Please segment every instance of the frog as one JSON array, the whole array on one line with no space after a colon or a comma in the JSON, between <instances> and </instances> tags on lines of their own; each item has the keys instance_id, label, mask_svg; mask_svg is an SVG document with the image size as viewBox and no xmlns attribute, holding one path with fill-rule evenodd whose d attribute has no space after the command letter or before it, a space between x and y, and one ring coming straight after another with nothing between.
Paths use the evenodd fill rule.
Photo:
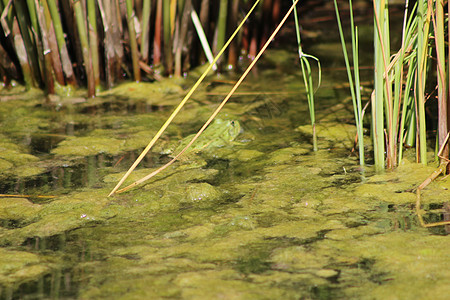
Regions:
<instances>
[{"instance_id":1,"label":"frog","mask_svg":"<svg viewBox=\"0 0 450 300\"><path fill-rule=\"evenodd\" d=\"M221 119L215 119L204 131L192 145L188 148L184 154L186 156L191 154L222 147L233 144L236 138L241 132L241 127L239 121L235 120ZM184 138L177 144L162 151L162 154L167 154L172 157L176 155L183 150L196 134L191 134Z\"/></svg>"}]
</instances>

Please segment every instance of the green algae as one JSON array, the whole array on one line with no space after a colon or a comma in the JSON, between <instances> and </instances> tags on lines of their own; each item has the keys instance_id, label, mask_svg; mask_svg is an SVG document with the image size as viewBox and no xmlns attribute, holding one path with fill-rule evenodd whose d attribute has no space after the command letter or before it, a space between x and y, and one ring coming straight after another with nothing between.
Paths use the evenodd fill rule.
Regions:
<instances>
[{"instance_id":1,"label":"green algae","mask_svg":"<svg viewBox=\"0 0 450 300\"><path fill-rule=\"evenodd\" d=\"M336 147L336 146L349 148L353 147L356 131L355 126L347 124L326 122L327 123L317 123L315 127L317 135L319 139L319 146L323 148L324 147ZM312 125L301 125L296 130L305 135L312 135Z\"/></svg>"},{"instance_id":2,"label":"green algae","mask_svg":"<svg viewBox=\"0 0 450 300\"><path fill-rule=\"evenodd\" d=\"M102 153L113 154L118 154L121 149L120 145L124 142L117 139L112 138L90 137L70 137L59 144L58 147L52 150L52 153L59 155L74 156L89 156L98 154Z\"/></svg>"},{"instance_id":3,"label":"green algae","mask_svg":"<svg viewBox=\"0 0 450 300\"><path fill-rule=\"evenodd\" d=\"M21 251L13 251L4 249L0 249L0 282L5 286L18 285L24 282L41 276L49 272L50 268L45 260L37 254Z\"/></svg>"},{"instance_id":4,"label":"green algae","mask_svg":"<svg viewBox=\"0 0 450 300\"><path fill-rule=\"evenodd\" d=\"M42 208L42 205L34 204L28 200L24 198L0 198L0 219L4 220L13 221L19 223L30 222Z\"/></svg>"},{"instance_id":5,"label":"green algae","mask_svg":"<svg viewBox=\"0 0 450 300\"><path fill-rule=\"evenodd\" d=\"M8 170L12 168L13 168L14 164L6 160L0 158L0 169L3 173L6 170Z\"/></svg>"},{"instance_id":6,"label":"green algae","mask_svg":"<svg viewBox=\"0 0 450 300\"><path fill-rule=\"evenodd\" d=\"M24 199L21 200L3 201L6 202L3 215L6 220L21 220L25 226L8 230L0 233L0 244L5 245L17 245L29 238L54 236L76 228L101 223L117 214L117 207L111 204L98 192L81 192L68 196L63 196L44 206L34 205Z\"/></svg>"},{"instance_id":7,"label":"green algae","mask_svg":"<svg viewBox=\"0 0 450 300\"><path fill-rule=\"evenodd\" d=\"M103 97L112 95L115 97L125 97L128 99L145 99L149 103L155 105L173 105L182 100L179 97L183 90L174 80L169 79L165 79L161 81L152 83L138 82L140 83L135 82L123 83L109 90L99 93L99 97ZM169 95L175 95L176 97L168 98Z\"/></svg>"},{"instance_id":8,"label":"green algae","mask_svg":"<svg viewBox=\"0 0 450 300\"><path fill-rule=\"evenodd\" d=\"M45 190L57 197L37 204L28 199L0 198L0 231L1 257L16 257L0 274L0 285L9 286L40 278L55 269L66 269L76 291L68 297L85 299L358 299L444 299L449 293L448 238L419 227L412 208L415 201L413 190L435 169L403 161L397 170L374 175L370 167L362 171L356 167L356 158L348 156L354 140L354 127L335 122L349 115L343 104L323 111L318 129L320 150L314 153L310 144L311 128L305 125L306 115L294 116L307 111L306 107L291 106L291 111L281 116L266 110L267 98L262 100L240 97L227 113L241 122L245 132L238 137L239 143L201 154L190 160L176 163L138 188L107 198L108 192L126 171L115 164L124 152L144 147L162 123L165 112L148 114L128 114L121 110L93 115L76 113L109 104L114 105L126 98L134 105L140 101L153 105L170 105L180 98L181 90L177 82L169 82L169 87L159 87L155 84L127 84L85 103L63 104L53 118L82 128L52 149L53 161L45 164L49 170L70 163L74 165L78 157L114 157L114 161L103 164L92 187L67 190ZM55 125L43 122L50 114L33 103L15 112L13 116L24 116L34 107L30 125L6 130L2 140L5 150L0 162L8 172L30 177L39 172L38 156L13 142L25 134L52 131ZM217 97L199 95L196 102L188 105L163 139L177 139L188 133L204 119ZM423 192L424 207L438 206L448 199L449 181L431 183ZM282 72L270 69L271 76L252 88L263 91L278 78L289 91L301 88L296 71ZM157 149L150 155L148 164L133 172L125 184L130 183L154 171L164 160ZM280 51L281 71L290 68L291 60ZM203 89L200 93L227 91L228 85ZM278 95L272 101L277 105L288 105L286 97ZM333 90L320 92L327 102L336 95ZM30 251L29 244L39 244L41 249ZM7 124L15 124L14 120L1 116ZM186 119L196 125L185 125ZM164 149L164 140L158 146Z\"/></svg>"},{"instance_id":9,"label":"green algae","mask_svg":"<svg viewBox=\"0 0 450 300\"><path fill-rule=\"evenodd\" d=\"M9 138L5 136L0 134L0 171L4 174L13 174L19 177L29 177L37 175L43 173L46 169L42 167L35 164L39 161L39 158L33 155L29 154L27 150L13 143Z\"/></svg>"}]
</instances>

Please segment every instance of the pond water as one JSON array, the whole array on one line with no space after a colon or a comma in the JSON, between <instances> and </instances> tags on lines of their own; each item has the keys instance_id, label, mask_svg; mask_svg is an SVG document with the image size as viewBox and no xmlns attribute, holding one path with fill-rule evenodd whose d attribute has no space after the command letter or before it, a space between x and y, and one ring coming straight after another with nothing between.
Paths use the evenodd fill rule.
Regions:
<instances>
[{"instance_id":1,"label":"pond water","mask_svg":"<svg viewBox=\"0 0 450 300\"><path fill-rule=\"evenodd\" d=\"M1 194L0 204L0 299L268 299L447 299L450 294L450 263L449 240L444 227L425 229L419 225L414 209L416 197L412 191L432 173L436 165L426 167L412 163L414 153L409 153L397 170L376 175L370 166L362 169L352 149L354 141L353 115L343 70L325 70L323 84L316 94L319 150L313 153L307 105L295 53L273 49L217 117L239 123L241 130L237 136L223 138L220 144L207 144L145 183L127 192L106 197L157 131L193 81L168 79L160 83L124 84L93 99L78 97L52 97L46 106L43 94L36 91L2 91L0 145ZM130 183L150 173L170 159L167 149L198 129L229 90L236 77L212 76L200 89L125 184ZM433 183L422 192L422 199L426 222L442 220L442 204L450 198L450 183L445 180Z\"/></svg>"}]
</instances>

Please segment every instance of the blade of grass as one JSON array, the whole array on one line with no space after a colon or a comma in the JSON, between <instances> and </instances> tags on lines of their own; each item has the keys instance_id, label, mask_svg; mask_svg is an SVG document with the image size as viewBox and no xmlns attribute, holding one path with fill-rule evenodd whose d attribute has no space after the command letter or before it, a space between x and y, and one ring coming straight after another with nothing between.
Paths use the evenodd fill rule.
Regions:
<instances>
[{"instance_id":1,"label":"blade of grass","mask_svg":"<svg viewBox=\"0 0 450 300\"><path fill-rule=\"evenodd\" d=\"M156 8L155 25L155 29L153 41L153 65L156 67L160 65L161 63L161 38L162 16L162 11L163 1L161 0L157 0Z\"/></svg>"},{"instance_id":2,"label":"blade of grass","mask_svg":"<svg viewBox=\"0 0 450 300\"><path fill-rule=\"evenodd\" d=\"M39 61L35 44L33 42L28 29L29 25L25 6L23 1L14 1L14 6L16 13L18 23L21 34L22 40L26 51L29 68L31 71L31 85L35 87L39 86L42 81L40 72Z\"/></svg>"},{"instance_id":3,"label":"blade of grass","mask_svg":"<svg viewBox=\"0 0 450 300\"><path fill-rule=\"evenodd\" d=\"M171 2L174 0L163 0L163 33L164 41L163 39L164 53L164 59L165 73L169 75L173 74L173 60L172 47L173 43L172 38L172 33L171 10Z\"/></svg>"},{"instance_id":4,"label":"blade of grass","mask_svg":"<svg viewBox=\"0 0 450 300\"><path fill-rule=\"evenodd\" d=\"M296 32L297 42L298 49L303 78L305 86L308 104L312 128L313 140L313 150L316 151L318 150L317 141L317 137L315 127L315 120L314 97L314 92L315 94L312 78L312 74L310 64L307 58L312 58L318 63L319 75L319 82L318 86L320 86L321 76L321 69L319 60L315 57L305 54L302 49L301 42L300 29L296 7L294 5L294 16Z\"/></svg>"},{"instance_id":5,"label":"blade of grass","mask_svg":"<svg viewBox=\"0 0 450 300\"><path fill-rule=\"evenodd\" d=\"M385 147L384 142L384 104L387 107L386 114L388 129L388 142L387 157L386 162L390 168L392 161L391 157L392 153L392 126L392 107L391 90L389 86L388 66L389 54L389 44L388 13L387 2L383 0L373 2L374 8L374 25L375 69L375 100L372 104L373 111L372 111L374 131L373 129L374 142L375 166L378 171L384 170L385 163L384 151Z\"/></svg>"},{"instance_id":6,"label":"blade of grass","mask_svg":"<svg viewBox=\"0 0 450 300\"><path fill-rule=\"evenodd\" d=\"M40 4L44 10L45 23L47 24L46 28L48 35L48 41L50 49L50 53L51 61L53 67L53 71L56 79L59 85L65 85L65 82L63 68L58 46L52 18L49 10L47 0L41 0Z\"/></svg>"},{"instance_id":7,"label":"blade of grass","mask_svg":"<svg viewBox=\"0 0 450 300\"><path fill-rule=\"evenodd\" d=\"M38 23L41 40L42 46L42 52L44 63L43 71L44 75L44 80L45 86L47 93L51 94L55 94L55 87L51 57L51 50L49 44L47 32L48 30L45 21L44 13L43 12L44 8L40 6L37 0L34 1L36 16Z\"/></svg>"},{"instance_id":8,"label":"blade of grass","mask_svg":"<svg viewBox=\"0 0 450 300\"><path fill-rule=\"evenodd\" d=\"M182 55L183 49L185 46L186 39L188 31L189 24L189 17L191 9L191 0L186 0L183 6L183 12L181 17L180 28L180 32L177 45L176 44L175 55L175 71L174 75L180 77L181 77L182 73Z\"/></svg>"},{"instance_id":9,"label":"blade of grass","mask_svg":"<svg viewBox=\"0 0 450 300\"><path fill-rule=\"evenodd\" d=\"M223 46L225 42L226 30L228 11L228 0L220 0L218 22L216 30L217 30L217 34L216 35L217 37L213 46L213 49L215 53L216 53L218 49L222 49Z\"/></svg>"},{"instance_id":10,"label":"blade of grass","mask_svg":"<svg viewBox=\"0 0 450 300\"><path fill-rule=\"evenodd\" d=\"M364 158L364 151L363 128L363 117L361 101L360 87L359 68L358 45L358 36L357 29L354 25L353 16L352 4L351 0L349 2L350 21L351 21L350 25L352 44L353 63L354 73L352 77L352 75L344 36L337 1L334 0L335 11L337 20L342 49L344 57L352 100L355 119L358 139L359 161L361 166L365 165Z\"/></svg>"},{"instance_id":11,"label":"blade of grass","mask_svg":"<svg viewBox=\"0 0 450 300\"><path fill-rule=\"evenodd\" d=\"M444 10L442 1L435 1L435 12L433 21L435 36L436 57L437 61L438 93L438 148L443 147L441 153L441 163L443 163L445 158L449 157L449 150L448 145L444 143L447 136L448 129L447 110L447 92L446 79L447 75L445 65L445 51L444 47L445 42L444 25Z\"/></svg>"}]
</instances>

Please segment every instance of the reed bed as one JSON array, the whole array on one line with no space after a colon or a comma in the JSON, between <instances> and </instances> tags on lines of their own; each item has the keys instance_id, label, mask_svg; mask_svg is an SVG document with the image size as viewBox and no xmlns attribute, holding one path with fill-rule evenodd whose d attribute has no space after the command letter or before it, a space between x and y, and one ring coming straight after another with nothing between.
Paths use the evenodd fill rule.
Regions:
<instances>
[{"instance_id":1,"label":"reed bed","mask_svg":"<svg viewBox=\"0 0 450 300\"><path fill-rule=\"evenodd\" d=\"M402 160L405 147L416 147L417 162L428 164L428 140L433 138L426 126L430 123L427 119L427 108L437 107L437 116L430 115L432 119L437 119L436 151L441 148L439 158L442 163L448 163L449 147L445 145L448 132L448 72L450 65L445 49L449 35L445 25L444 3L440 1L425 0L417 1L411 8L408 0L404 4L404 16L402 26L402 36L400 49L392 52L388 0L373 1L374 25L374 83L371 101L371 115L374 163L377 170L390 169L395 168ZM357 27L353 23L352 4L349 0L350 14L350 26L352 38L354 76L351 72L351 67L347 56L337 2L334 1L338 21L354 106L358 137L362 136L362 116L357 73L358 63ZM364 165L364 146L360 137L358 144L361 165ZM450 47L446 50L450 54Z\"/></svg>"},{"instance_id":2,"label":"reed bed","mask_svg":"<svg viewBox=\"0 0 450 300\"><path fill-rule=\"evenodd\" d=\"M222 48L226 40L252 5L253 1L223 0L218 1L202 0L101 0L59 1L55 0L25 1L14 1L0 0L1 19L0 50L3 58L0 62L1 81L7 84L12 80L18 80L27 86L45 89L49 93L55 93L55 86L87 87L88 96L93 97L102 89L110 88L122 80L147 81L158 80L164 76L183 76L191 68L206 62L206 56L203 49L212 49L210 57L215 56ZM267 26L275 24L280 10L281 0L264 0L258 6L258 12L245 25L244 34L240 34L217 64L218 68L236 70L239 56L244 54L253 57L267 38L268 30ZM192 17L199 15L197 25L193 26ZM198 38L201 31L204 39Z\"/></svg>"}]
</instances>

